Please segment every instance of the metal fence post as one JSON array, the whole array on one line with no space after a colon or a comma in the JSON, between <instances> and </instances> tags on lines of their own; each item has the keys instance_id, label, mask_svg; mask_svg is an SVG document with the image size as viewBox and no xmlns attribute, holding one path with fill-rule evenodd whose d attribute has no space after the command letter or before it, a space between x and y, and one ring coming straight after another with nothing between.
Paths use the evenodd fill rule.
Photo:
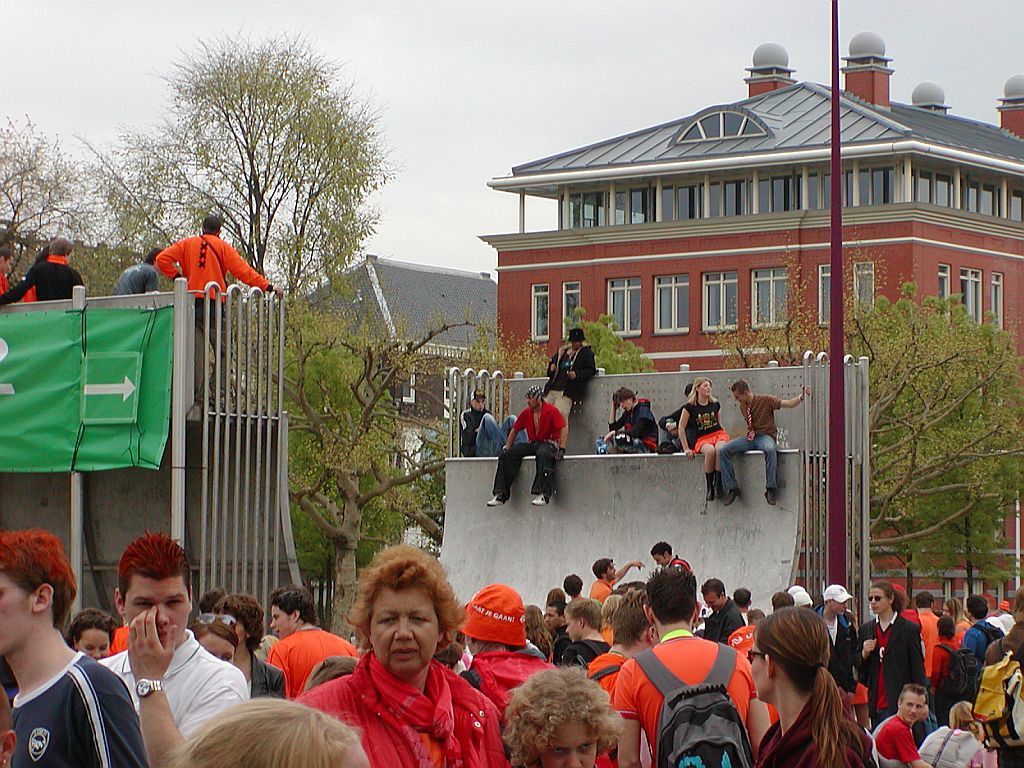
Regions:
<instances>
[{"instance_id":1,"label":"metal fence post","mask_svg":"<svg viewBox=\"0 0 1024 768\"><path fill-rule=\"evenodd\" d=\"M187 280L179 278L174 281L172 396L171 413L171 475L170 530L172 539L185 544L185 483L186 479L185 458L185 421L192 384L188 377L192 366L189 362L193 354L194 311L187 288Z\"/></svg>"},{"instance_id":2,"label":"metal fence post","mask_svg":"<svg viewBox=\"0 0 1024 768\"><path fill-rule=\"evenodd\" d=\"M80 587L83 583L84 573L84 518L85 508L84 477L82 473L71 471L69 480L70 488L69 511L69 557L71 567ZM72 296L72 309L84 311L86 306L86 288L82 286L74 286ZM82 602L81 591L79 587L72 608L74 612L80 610Z\"/></svg>"}]
</instances>

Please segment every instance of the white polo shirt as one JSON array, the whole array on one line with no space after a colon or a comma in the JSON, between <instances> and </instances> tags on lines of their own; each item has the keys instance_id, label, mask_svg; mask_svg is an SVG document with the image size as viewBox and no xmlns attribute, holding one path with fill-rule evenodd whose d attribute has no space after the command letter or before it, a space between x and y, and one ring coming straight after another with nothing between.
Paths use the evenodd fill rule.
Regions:
<instances>
[{"instance_id":1,"label":"white polo shirt","mask_svg":"<svg viewBox=\"0 0 1024 768\"><path fill-rule=\"evenodd\" d=\"M163 679L163 689L168 699L173 718L183 738L190 738L211 717L225 709L249 699L248 685L241 671L232 664L218 659L204 649L194 637L190 630L186 630L185 642L176 649L170 665ZM100 661L123 679L129 689L135 708L139 709L139 699L135 691L136 680L129 665L128 652L125 651Z\"/></svg>"}]
</instances>

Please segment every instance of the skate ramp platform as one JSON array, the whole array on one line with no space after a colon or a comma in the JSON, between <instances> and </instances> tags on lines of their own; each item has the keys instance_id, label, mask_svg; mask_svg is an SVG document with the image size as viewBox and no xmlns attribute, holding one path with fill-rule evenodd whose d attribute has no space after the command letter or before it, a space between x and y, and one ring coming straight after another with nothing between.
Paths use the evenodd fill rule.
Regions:
<instances>
[{"instance_id":1,"label":"skate ramp platform","mask_svg":"<svg viewBox=\"0 0 1024 768\"><path fill-rule=\"evenodd\" d=\"M546 507L532 507L530 489L535 469L532 457L525 460L512 490L512 498L503 506L487 508L497 459L449 459L446 463L446 516L441 558L459 600L468 601L478 588L497 581L517 588L525 602L542 606L549 588L561 586L565 576L574 572L583 579L585 596L594 580L591 568L595 559L612 557L618 568L633 559L645 563L644 571L632 570L624 580L645 580L654 564L649 552L654 543L664 540L693 567L699 584L710 577L722 578L730 595L738 586L751 589L754 607L770 610L770 595L793 584L797 563L802 466L798 450L779 450L777 506L769 506L764 499L764 461L759 451L737 456L734 463L742 496L727 508L718 500L707 502L702 462L679 455L568 456L557 466L556 494Z\"/></svg>"}]
</instances>

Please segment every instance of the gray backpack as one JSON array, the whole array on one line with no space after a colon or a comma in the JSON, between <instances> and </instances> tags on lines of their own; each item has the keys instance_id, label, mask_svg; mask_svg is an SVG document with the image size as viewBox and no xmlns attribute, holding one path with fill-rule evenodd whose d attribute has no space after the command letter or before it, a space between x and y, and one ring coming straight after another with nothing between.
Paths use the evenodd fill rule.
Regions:
<instances>
[{"instance_id":1,"label":"gray backpack","mask_svg":"<svg viewBox=\"0 0 1024 768\"><path fill-rule=\"evenodd\" d=\"M753 768L754 763L746 727L726 690L736 663L736 650L719 643L716 658L708 674L699 685L687 685L673 674L650 649L636 656L637 662L647 677L664 697L659 719L657 738L657 768L679 768L683 766L702 766L706 768Z\"/></svg>"}]
</instances>

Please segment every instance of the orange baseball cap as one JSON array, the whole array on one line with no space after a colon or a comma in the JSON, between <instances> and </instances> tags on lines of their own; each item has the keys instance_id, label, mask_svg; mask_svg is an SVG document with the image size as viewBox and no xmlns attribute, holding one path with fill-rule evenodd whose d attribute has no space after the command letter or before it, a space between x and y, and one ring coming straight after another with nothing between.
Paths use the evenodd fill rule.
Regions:
<instances>
[{"instance_id":1,"label":"orange baseball cap","mask_svg":"<svg viewBox=\"0 0 1024 768\"><path fill-rule=\"evenodd\" d=\"M499 643L510 646L519 647L526 645L525 610L522 598L513 588L500 584L491 584L479 590L466 607L467 620L461 631L468 637L482 641Z\"/></svg>"}]
</instances>

